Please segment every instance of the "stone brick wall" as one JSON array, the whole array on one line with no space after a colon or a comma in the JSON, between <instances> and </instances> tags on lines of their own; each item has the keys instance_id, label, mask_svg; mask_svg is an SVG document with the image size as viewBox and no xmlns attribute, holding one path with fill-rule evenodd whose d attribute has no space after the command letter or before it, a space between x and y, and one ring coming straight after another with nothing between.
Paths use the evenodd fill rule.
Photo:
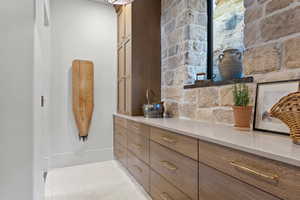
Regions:
<instances>
[{"instance_id":1,"label":"stone brick wall","mask_svg":"<svg viewBox=\"0 0 300 200\"><path fill-rule=\"evenodd\" d=\"M161 22L162 26L162 86L174 91L176 87L179 91L182 89L184 84L191 84L195 79L195 73L197 72L206 71L206 51L205 51L207 44L207 20L206 11L207 9L205 1L193 0L185 1L187 0L162 0L162 18Z\"/></svg>"},{"instance_id":2,"label":"stone brick wall","mask_svg":"<svg viewBox=\"0 0 300 200\"><path fill-rule=\"evenodd\" d=\"M166 108L169 113L176 117L185 118L216 123L233 124L233 113L231 107L233 104L232 89L232 85L226 86L191 89L183 90L184 84L188 83L193 79L195 67L199 66L203 67L206 59L206 0L162 0L162 92L162 100L166 102ZM245 36L244 41L246 49L244 56L244 72L246 76L253 76L256 82L262 82L293 79L300 78L300 0L244 0L246 10L245 15ZM252 105L254 101L256 84L249 84L251 91Z\"/></svg>"}]
</instances>

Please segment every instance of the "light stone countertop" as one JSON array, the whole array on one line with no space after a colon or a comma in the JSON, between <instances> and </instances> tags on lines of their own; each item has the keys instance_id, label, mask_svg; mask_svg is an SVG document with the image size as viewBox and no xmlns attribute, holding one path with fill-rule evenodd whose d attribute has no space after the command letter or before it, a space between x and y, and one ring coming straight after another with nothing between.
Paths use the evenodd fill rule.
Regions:
<instances>
[{"instance_id":1,"label":"light stone countertop","mask_svg":"<svg viewBox=\"0 0 300 200\"><path fill-rule=\"evenodd\" d=\"M147 119L143 117L135 117L118 114L115 115L123 118L141 123L155 127L161 128L180 134L221 145L253 154L274 160L280 161L289 164L300 167L300 145L293 144L292 140L287 136L270 133L254 131L247 132L235 130L232 126L213 124L196 121L175 118L157 119Z\"/></svg>"}]
</instances>

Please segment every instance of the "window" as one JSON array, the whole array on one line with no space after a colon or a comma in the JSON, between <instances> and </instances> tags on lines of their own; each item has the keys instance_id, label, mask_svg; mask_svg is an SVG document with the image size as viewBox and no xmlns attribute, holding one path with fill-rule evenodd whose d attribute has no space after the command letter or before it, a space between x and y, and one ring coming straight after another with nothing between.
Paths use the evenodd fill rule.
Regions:
<instances>
[{"instance_id":1,"label":"window","mask_svg":"<svg viewBox=\"0 0 300 200\"><path fill-rule=\"evenodd\" d=\"M207 0L207 41L205 41L207 44L207 52L203 53L206 58L205 61L199 62L201 63L198 67L194 67L195 71L195 74L202 73L206 73L206 77L202 77L202 79L211 79L215 81L220 81L225 79L220 72L219 68L223 66L220 60L223 56L229 50L234 50L241 60L240 64L242 69L242 57L244 50L244 14L245 10L244 5L244 0ZM195 77L196 79L199 77Z\"/></svg>"},{"instance_id":2,"label":"window","mask_svg":"<svg viewBox=\"0 0 300 200\"><path fill-rule=\"evenodd\" d=\"M226 57L226 52L230 51L234 53L236 58L241 60L241 69L242 67L242 55L244 51L244 14L245 10L244 5L244 0L210 0L209 9L209 23L211 23L209 26L209 34L211 38L209 41L210 42L209 49L211 57L211 62L209 67L208 65L208 70L210 70L210 78L216 81L226 79L226 75L222 77L219 68L225 66L221 64L224 53ZM238 74L235 76L239 76Z\"/></svg>"}]
</instances>

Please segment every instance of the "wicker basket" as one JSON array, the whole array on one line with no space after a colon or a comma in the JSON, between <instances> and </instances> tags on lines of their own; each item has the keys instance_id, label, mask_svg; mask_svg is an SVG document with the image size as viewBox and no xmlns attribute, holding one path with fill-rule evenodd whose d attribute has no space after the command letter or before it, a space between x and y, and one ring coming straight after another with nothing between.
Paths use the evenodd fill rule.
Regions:
<instances>
[{"instance_id":1,"label":"wicker basket","mask_svg":"<svg viewBox=\"0 0 300 200\"><path fill-rule=\"evenodd\" d=\"M300 92L294 92L296 93L292 93L287 96L283 97L280 101L273 106L270 112L271 116L279 119L283 122L289 127L291 132L290 135L292 138L294 143L296 144L300 144Z\"/></svg>"}]
</instances>

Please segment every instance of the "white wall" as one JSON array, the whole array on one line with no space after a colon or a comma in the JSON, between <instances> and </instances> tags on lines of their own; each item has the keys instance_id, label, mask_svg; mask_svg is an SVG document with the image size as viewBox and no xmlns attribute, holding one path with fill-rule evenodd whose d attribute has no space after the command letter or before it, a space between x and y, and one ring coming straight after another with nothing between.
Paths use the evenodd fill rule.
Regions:
<instances>
[{"instance_id":1,"label":"white wall","mask_svg":"<svg viewBox=\"0 0 300 200\"><path fill-rule=\"evenodd\" d=\"M46 8L49 8L49 0L36 0L35 18L34 35L34 103L34 200L42 200L44 197L45 182L44 184L43 174L48 170L49 144L49 132L47 132L48 123L49 119L48 115L49 111L49 106L47 102L50 96L49 91L50 71L51 39L51 35L50 26L45 26ZM46 104L43 108L40 106L41 96L44 96L46 100ZM49 12L50 15L50 9L47 9Z\"/></svg>"},{"instance_id":2,"label":"white wall","mask_svg":"<svg viewBox=\"0 0 300 200\"><path fill-rule=\"evenodd\" d=\"M115 111L116 106L116 50L117 44L116 37L116 15L115 11L112 7L102 3L86 0L51 0L52 57L51 70L52 68L51 89L50 109L51 115L51 126L50 130L51 140L51 153L50 162L51 168L61 167L92 162L108 160L112 159L112 115ZM71 104L71 64L74 59L81 59L93 61L95 66L95 106L93 119L87 143L79 142L78 133L74 120Z\"/></svg>"},{"instance_id":3,"label":"white wall","mask_svg":"<svg viewBox=\"0 0 300 200\"><path fill-rule=\"evenodd\" d=\"M34 15L34 9L33 0L2 0L0 6L0 200L32 200L33 188L33 37Z\"/></svg>"}]
</instances>

